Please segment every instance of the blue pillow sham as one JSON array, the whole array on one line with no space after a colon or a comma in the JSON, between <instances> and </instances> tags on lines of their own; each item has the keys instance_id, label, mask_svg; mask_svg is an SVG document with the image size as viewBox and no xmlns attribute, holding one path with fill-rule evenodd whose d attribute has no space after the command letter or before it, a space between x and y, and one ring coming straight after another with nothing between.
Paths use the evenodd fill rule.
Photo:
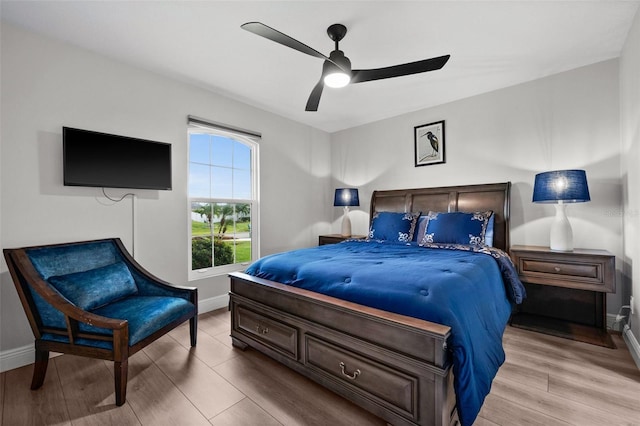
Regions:
<instances>
[{"instance_id":1,"label":"blue pillow sham","mask_svg":"<svg viewBox=\"0 0 640 426\"><path fill-rule=\"evenodd\" d=\"M391 241L408 243L412 241L415 230L417 218L420 216L420 212L408 213L386 212L375 212L373 216L369 233L369 239Z\"/></svg>"},{"instance_id":2,"label":"blue pillow sham","mask_svg":"<svg viewBox=\"0 0 640 426\"><path fill-rule=\"evenodd\" d=\"M463 212L453 212L447 213L430 211L427 217L426 227L420 243L422 245L430 243L460 244L473 245L486 245L486 233L490 219L493 215L493 211L467 213ZM493 235L491 235L491 240L493 239Z\"/></svg>"}]
</instances>

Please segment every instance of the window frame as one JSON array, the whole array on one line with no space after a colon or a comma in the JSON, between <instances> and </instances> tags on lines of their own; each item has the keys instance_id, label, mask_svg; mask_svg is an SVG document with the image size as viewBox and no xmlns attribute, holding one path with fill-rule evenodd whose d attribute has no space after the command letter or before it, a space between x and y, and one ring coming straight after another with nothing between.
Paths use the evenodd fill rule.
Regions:
<instances>
[{"instance_id":1,"label":"window frame","mask_svg":"<svg viewBox=\"0 0 640 426\"><path fill-rule=\"evenodd\" d=\"M211 124L207 125L198 120L197 122L188 121L187 138L187 182L188 242L188 280L193 281L243 270L247 265L260 257L259 250L260 245L259 200L259 143L261 139L260 135L241 131L234 131L229 126ZM251 238L251 261L210 267L196 270L192 270L192 243L193 239L191 214L193 202L240 204L250 204ZM205 133L230 139L249 147L251 154L251 199L216 198L192 197L190 193L191 149L191 133Z\"/></svg>"}]
</instances>

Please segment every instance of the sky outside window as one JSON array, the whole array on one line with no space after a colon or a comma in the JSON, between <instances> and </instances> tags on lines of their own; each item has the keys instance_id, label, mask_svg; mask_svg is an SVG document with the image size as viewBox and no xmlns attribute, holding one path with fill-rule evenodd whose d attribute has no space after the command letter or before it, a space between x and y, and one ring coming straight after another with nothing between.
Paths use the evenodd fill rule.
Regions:
<instances>
[{"instance_id":1,"label":"sky outside window","mask_svg":"<svg viewBox=\"0 0 640 426\"><path fill-rule=\"evenodd\" d=\"M190 133L190 159L189 196L194 197L228 199L251 199L251 148L233 139L205 133Z\"/></svg>"}]
</instances>

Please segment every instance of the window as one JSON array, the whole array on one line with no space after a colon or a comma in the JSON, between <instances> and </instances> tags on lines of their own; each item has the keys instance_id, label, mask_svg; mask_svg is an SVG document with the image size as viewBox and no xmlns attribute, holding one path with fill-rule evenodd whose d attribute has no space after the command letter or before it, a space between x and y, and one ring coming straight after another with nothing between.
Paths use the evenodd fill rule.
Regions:
<instances>
[{"instance_id":1,"label":"window","mask_svg":"<svg viewBox=\"0 0 640 426\"><path fill-rule=\"evenodd\" d=\"M189 127L188 131L189 145L189 247L190 279L197 279L207 276L222 274L241 269L250 262L258 258L258 193L257 189L258 142L261 137L257 134L233 129L189 116Z\"/></svg>"}]
</instances>

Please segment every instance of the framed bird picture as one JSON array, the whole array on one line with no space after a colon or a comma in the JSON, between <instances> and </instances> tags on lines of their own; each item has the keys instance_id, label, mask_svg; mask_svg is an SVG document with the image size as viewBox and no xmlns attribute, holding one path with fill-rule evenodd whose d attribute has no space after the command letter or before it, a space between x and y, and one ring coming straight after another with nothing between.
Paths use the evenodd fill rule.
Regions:
<instances>
[{"instance_id":1,"label":"framed bird picture","mask_svg":"<svg viewBox=\"0 0 640 426\"><path fill-rule=\"evenodd\" d=\"M414 127L415 167L422 166L445 163L445 120L439 121Z\"/></svg>"}]
</instances>

